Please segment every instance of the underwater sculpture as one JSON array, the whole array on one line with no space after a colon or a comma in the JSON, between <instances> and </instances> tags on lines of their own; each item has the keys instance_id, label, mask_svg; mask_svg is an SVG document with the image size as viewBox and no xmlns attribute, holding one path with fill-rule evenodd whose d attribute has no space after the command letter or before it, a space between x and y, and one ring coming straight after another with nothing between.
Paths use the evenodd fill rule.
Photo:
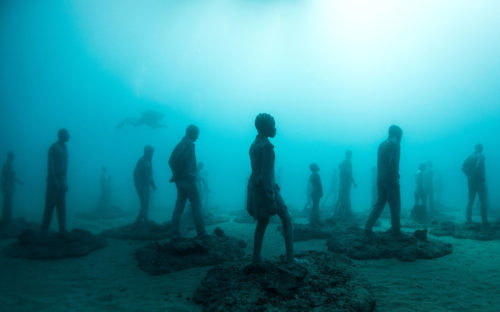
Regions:
<instances>
[{"instance_id":1,"label":"underwater sculpture","mask_svg":"<svg viewBox=\"0 0 500 312\"><path fill-rule=\"evenodd\" d=\"M434 213L435 211L434 190L434 173L432 161L428 161L426 167L424 174L423 183L424 181L424 191L427 196L427 205L429 209L429 213Z\"/></svg>"},{"instance_id":2,"label":"underwater sculpture","mask_svg":"<svg viewBox=\"0 0 500 312\"><path fill-rule=\"evenodd\" d=\"M389 134L388 139L381 143L378 150L377 183L378 194L376 202L365 225L365 232L371 235L373 226L379 217L386 204L389 203L391 214L392 232L395 236L400 234L400 215L401 201L400 196L399 173L400 149L400 144L402 136L402 129L396 125L392 125L389 129Z\"/></svg>"},{"instance_id":3,"label":"underwater sculpture","mask_svg":"<svg viewBox=\"0 0 500 312\"><path fill-rule=\"evenodd\" d=\"M107 220L116 219L129 216L131 213L128 211L123 210L119 207L113 205L112 200L112 177L106 167L102 166L99 180L100 188L100 193L98 201L95 209L79 211L74 214L76 218L92 221L103 220Z\"/></svg>"},{"instance_id":4,"label":"underwater sculpture","mask_svg":"<svg viewBox=\"0 0 500 312\"><path fill-rule=\"evenodd\" d=\"M206 236L206 232L201 213L201 205L200 194L197 185L197 167L195 150L195 146L194 142L199 138L199 128L194 125L189 125L186 130L184 138L181 141L174 149L169 160L169 164L173 175L169 182L175 182L177 190L177 198L172 218L173 236L180 236L180 220L186 205L188 199L192 208L193 217L198 237Z\"/></svg>"},{"instance_id":5,"label":"underwater sculpture","mask_svg":"<svg viewBox=\"0 0 500 312\"><path fill-rule=\"evenodd\" d=\"M376 202L378 193L377 184L377 168L375 165L371 170L371 203L373 206Z\"/></svg>"},{"instance_id":6,"label":"underwater sculpture","mask_svg":"<svg viewBox=\"0 0 500 312\"><path fill-rule=\"evenodd\" d=\"M337 217L342 218L348 218L352 217L351 204L351 186L358 187L353 177L352 172L352 165L351 161L352 155L352 151L347 150L345 154L345 158L343 162L339 165L340 184L338 202L337 201L338 208L336 209L337 213Z\"/></svg>"},{"instance_id":7,"label":"underwater sculpture","mask_svg":"<svg viewBox=\"0 0 500 312\"><path fill-rule=\"evenodd\" d=\"M6 226L10 224L12 220L12 215L13 197L15 190L16 184L21 184L22 186L23 182L17 178L16 173L13 166L14 158L14 152L8 152L6 161L3 166L1 178L1 189L3 197L3 203L2 218L0 222L0 227Z\"/></svg>"},{"instance_id":8,"label":"underwater sculpture","mask_svg":"<svg viewBox=\"0 0 500 312\"><path fill-rule=\"evenodd\" d=\"M293 234L291 218L287 208L280 194L280 190L274 179L274 162L275 160L274 147L268 139L276 136L275 120L271 115L263 113L257 116L254 123L258 133L249 151L251 164L252 172L248 182L247 191L247 211L257 222L254 238L253 264L257 264L261 262L261 253L264 234L271 216L277 214L280 218L282 222L286 248L286 262L293 262Z\"/></svg>"},{"instance_id":9,"label":"underwater sculpture","mask_svg":"<svg viewBox=\"0 0 500 312\"><path fill-rule=\"evenodd\" d=\"M319 209L319 204L320 200L323 195L323 190L320 176L318 173L320 169L316 162L310 165L311 174L309 182L311 185L311 193L312 203L313 203L310 215L310 226L320 226Z\"/></svg>"},{"instance_id":10,"label":"underwater sculpture","mask_svg":"<svg viewBox=\"0 0 500 312\"><path fill-rule=\"evenodd\" d=\"M99 211L108 211L111 207L111 199L112 185L112 181L111 183L112 178L107 168L103 166L101 169L100 180L100 184L101 190L100 197L98 202L97 209Z\"/></svg>"},{"instance_id":11,"label":"underwater sculpture","mask_svg":"<svg viewBox=\"0 0 500 312\"><path fill-rule=\"evenodd\" d=\"M144 154L138 161L134 171L134 182L140 201L140 211L136 223L148 223L148 209L150 198L150 188L156 189L155 183L153 179L152 160L154 148L148 145L144 146Z\"/></svg>"},{"instance_id":12,"label":"underwater sculpture","mask_svg":"<svg viewBox=\"0 0 500 312\"><path fill-rule=\"evenodd\" d=\"M29 222L21 218L12 219L13 197L15 192L16 184L23 185L23 182L17 178L13 165L14 159L14 152L8 152L6 161L3 166L1 178L1 188L3 199L2 217L0 221L0 239L17 237L20 234L26 229L37 230L41 227L39 225Z\"/></svg>"},{"instance_id":13,"label":"underwater sculpture","mask_svg":"<svg viewBox=\"0 0 500 312\"><path fill-rule=\"evenodd\" d=\"M482 221L483 225L488 223L487 216L486 190L485 165L485 159L483 153L483 148L482 144L476 144L474 153L468 157L463 163L462 170L467 177L469 193L468 196L468 202L466 210L466 221L471 224L472 220L472 207L474 203L476 195L477 194L479 198L481 210Z\"/></svg>"},{"instance_id":14,"label":"underwater sculpture","mask_svg":"<svg viewBox=\"0 0 500 312\"><path fill-rule=\"evenodd\" d=\"M415 176L416 187L414 193L415 202L411 214L413 220L419 223L427 223L427 198L425 190L425 180L424 182L426 171L426 163L420 164Z\"/></svg>"},{"instance_id":15,"label":"underwater sculpture","mask_svg":"<svg viewBox=\"0 0 500 312\"><path fill-rule=\"evenodd\" d=\"M121 129L124 125L129 124L136 127L143 125L146 125L154 129L165 127L166 126L160 123L164 117L164 113L152 110L148 110L143 112L139 118L131 117L133 118L127 118L118 124L116 127L117 130Z\"/></svg>"},{"instance_id":16,"label":"underwater sculpture","mask_svg":"<svg viewBox=\"0 0 500 312\"><path fill-rule=\"evenodd\" d=\"M416 187L414 194L415 199L415 203L414 206L416 206L420 204L421 203L426 209L427 204L426 191L425 193L424 186L424 178L426 171L426 164L422 163L423 164L420 164L418 169L415 175Z\"/></svg>"},{"instance_id":17,"label":"underwater sculpture","mask_svg":"<svg viewBox=\"0 0 500 312\"><path fill-rule=\"evenodd\" d=\"M168 238L171 234L171 226L169 223L159 224L149 220L148 215L148 210L150 199L150 188L156 191L156 186L153 178L152 159L154 152L154 147L147 145L144 148L143 156L137 162L134 172L134 183L140 202L140 210L135 223L130 224L106 230L102 232L102 235L107 237L119 239L144 240L155 240Z\"/></svg>"},{"instance_id":18,"label":"underwater sculpture","mask_svg":"<svg viewBox=\"0 0 500 312\"><path fill-rule=\"evenodd\" d=\"M60 129L58 132L58 141L50 146L48 157L48 170L46 196L45 209L43 217L42 226L41 230L43 235L48 232L51 221L54 208L58 210L57 211L60 233L66 233L66 194L68 189L67 184L67 171L68 157L66 143L69 139L69 132L65 129Z\"/></svg>"}]
</instances>

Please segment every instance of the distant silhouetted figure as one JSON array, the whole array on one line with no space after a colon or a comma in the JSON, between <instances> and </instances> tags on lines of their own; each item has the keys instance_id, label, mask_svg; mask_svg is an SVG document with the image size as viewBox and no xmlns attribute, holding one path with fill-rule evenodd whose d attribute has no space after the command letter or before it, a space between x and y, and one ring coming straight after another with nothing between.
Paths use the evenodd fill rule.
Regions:
<instances>
[{"instance_id":1,"label":"distant silhouetted figure","mask_svg":"<svg viewBox=\"0 0 500 312\"><path fill-rule=\"evenodd\" d=\"M276 134L275 122L273 117L268 114L259 114L255 120L255 124L258 134L250 149L250 157L252 172L248 182L247 193L247 210L252 217L257 220L257 224L255 232L254 240L253 263L260 263L262 244L265 231L269 222L269 218L273 215L278 214L283 224L283 230L286 246L286 260L293 263L293 235L291 219L286 206L279 192L279 187L275 184L274 169L275 156L274 151L274 146L269 142L269 137L273 138Z\"/></svg>"},{"instance_id":2,"label":"distant silhouetted figure","mask_svg":"<svg viewBox=\"0 0 500 312\"><path fill-rule=\"evenodd\" d=\"M414 194L415 199L415 203L414 206L416 206L420 204L421 203L425 209L427 206L425 187L424 181L426 172L426 166L423 162L421 165L420 163L418 170L417 170L415 175L416 187Z\"/></svg>"},{"instance_id":3,"label":"distant silhouetted figure","mask_svg":"<svg viewBox=\"0 0 500 312\"><path fill-rule=\"evenodd\" d=\"M134 171L134 182L140 201L140 211L136 221L138 223L143 223L148 222L148 208L150 200L150 186L156 191L156 186L153 178L152 159L154 152L154 148L148 145L144 147L144 154L138 161Z\"/></svg>"},{"instance_id":4,"label":"distant silhouetted figure","mask_svg":"<svg viewBox=\"0 0 500 312\"><path fill-rule=\"evenodd\" d=\"M431 161L428 161L427 164L424 176L424 190L426 194L429 211L435 211L434 187L434 174L433 165Z\"/></svg>"},{"instance_id":5,"label":"distant silhouetted figure","mask_svg":"<svg viewBox=\"0 0 500 312\"><path fill-rule=\"evenodd\" d=\"M400 196L399 173L400 147L400 143L402 136L402 131L400 127L393 125L389 128L389 138L380 145L378 150L377 179L378 197L365 226L365 232L371 233L373 226L383 210L386 204L389 203L391 214L392 232L396 235L400 235L400 211L401 203Z\"/></svg>"},{"instance_id":6,"label":"distant silhouetted figure","mask_svg":"<svg viewBox=\"0 0 500 312\"><path fill-rule=\"evenodd\" d=\"M319 173L320 167L315 163L310 165L311 174L310 178L312 206L310 217L310 224L314 226L320 225L319 210L319 203L322 196L323 198L323 191L321 179Z\"/></svg>"},{"instance_id":7,"label":"distant silhouetted figure","mask_svg":"<svg viewBox=\"0 0 500 312\"><path fill-rule=\"evenodd\" d=\"M464 161L462 169L468 179L469 197L466 212L466 220L468 223L472 222L472 207L477 193L481 206L482 224L488 224L487 217L486 188L485 165L485 159L483 153L483 148L482 144L477 144L475 147L475 152Z\"/></svg>"},{"instance_id":8,"label":"distant silhouetted figure","mask_svg":"<svg viewBox=\"0 0 500 312\"><path fill-rule=\"evenodd\" d=\"M333 198L333 206L335 211L337 205L338 187L338 170L336 169L334 169L332 177L332 180L331 185L327 194L325 198L324 197L324 202L327 201L329 201L330 198Z\"/></svg>"},{"instance_id":9,"label":"distant silhouetted figure","mask_svg":"<svg viewBox=\"0 0 500 312\"><path fill-rule=\"evenodd\" d=\"M180 236L180 219L184 210L188 198L191 205L195 225L198 237L202 237L206 235L204 224L201 213L201 207L200 194L197 186L198 174L195 151L195 146L194 142L199 138L199 128L194 125L189 125L186 130L185 136L175 148L170 156L169 163L173 176L170 181L175 182L177 189L177 198L172 218L173 232L174 236Z\"/></svg>"},{"instance_id":10,"label":"distant silhouetted figure","mask_svg":"<svg viewBox=\"0 0 500 312\"><path fill-rule=\"evenodd\" d=\"M3 204L2 219L0 223L0 226L10 224L12 220L12 215L13 197L15 189L16 184L24 184L17 177L13 166L14 156L14 152L8 152L6 161L3 166L1 180L1 186L3 198Z\"/></svg>"},{"instance_id":11,"label":"distant silhouetted figure","mask_svg":"<svg viewBox=\"0 0 500 312\"><path fill-rule=\"evenodd\" d=\"M372 201L371 204L373 205L376 203L378 195L377 182L377 170L376 166L373 166L371 172L371 197Z\"/></svg>"},{"instance_id":12,"label":"distant silhouetted figure","mask_svg":"<svg viewBox=\"0 0 500 312\"><path fill-rule=\"evenodd\" d=\"M443 180L443 179L442 175L438 175L436 179L435 186L435 205L438 207L442 207L442 197L444 189Z\"/></svg>"},{"instance_id":13,"label":"distant silhouetted figure","mask_svg":"<svg viewBox=\"0 0 500 312\"><path fill-rule=\"evenodd\" d=\"M101 170L100 179L100 181L101 191L99 200L97 210L103 212L101 211L106 211L110 209L112 187L111 176L109 173L107 168L103 166Z\"/></svg>"},{"instance_id":14,"label":"distant silhouetted figure","mask_svg":"<svg viewBox=\"0 0 500 312\"><path fill-rule=\"evenodd\" d=\"M152 110L147 110L149 111L144 111L141 115L141 117L137 118L133 117L125 119L116 126L117 130L121 129L124 125L128 124L137 127L142 125L146 125L154 129L165 127L164 125L160 123L164 117L164 113Z\"/></svg>"},{"instance_id":15,"label":"distant silhouetted figure","mask_svg":"<svg viewBox=\"0 0 500 312\"><path fill-rule=\"evenodd\" d=\"M312 186L310 180L309 180L306 187L306 202L303 209L303 213L305 214L309 213L310 214L312 207L313 203L312 194Z\"/></svg>"},{"instance_id":16,"label":"distant silhouetted figure","mask_svg":"<svg viewBox=\"0 0 500 312\"><path fill-rule=\"evenodd\" d=\"M352 172L352 165L351 161L352 155L352 151L347 150L345 155L345 159L339 166L340 183L338 203L338 217L343 218L348 218L352 216L351 205L351 200L350 196L351 192L351 188L352 184L356 189L357 185L353 177Z\"/></svg>"},{"instance_id":17,"label":"distant silhouetted figure","mask_svg":"<svg viewBox=\"0 0 500 312\"><path fill-rule=\"evenodd\" d=\"M48 232L50 225L54 208L56 208L58 217L59 229L61 233L66 233L66 194L68 189L67 184L67 172L68 156L66 144L70 137L68 131L65 129L60 129L58 133L58 141L50 146L48 157L48 172L45 209L42 224L42 235Z\"/></svg>"}]
</instances>

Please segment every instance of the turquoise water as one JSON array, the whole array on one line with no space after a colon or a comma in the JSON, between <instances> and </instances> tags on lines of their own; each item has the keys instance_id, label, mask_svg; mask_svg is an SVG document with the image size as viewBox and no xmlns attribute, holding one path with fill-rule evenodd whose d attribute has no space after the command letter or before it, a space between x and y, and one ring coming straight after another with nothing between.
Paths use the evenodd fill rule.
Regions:
<instances>
[{"instance_id":1,"label":"turquoise water","mask_svg":"<svg viewBox=\"0 0 500 312\"><path fill-rule=\"evenodd\" d=\"M99 178L101 167L106 166L113 178L113 204L135 213L139 205L132 179L133 170L145 144L155 146L153 168L158 189L153 198L151 216L160 223L169 219L175 202L175 187L169 180L168 157L190 123L198 124L202 132L196 146L198 160L205 162L207 179L210 186L209 205L218 211L236 211L244 208L246 182L250 171L248 151L256 133L252 123L259 112L267 112L275 116L278 134L275 139L276 167L284 199L291 208L302 208L305 202L310 162L318 162L325 190L330 188L333 172L342 160L346 149L353 150L353 170L358 186L352 193L353 210L367 212L371 203L371 169L376 163L376 147L386 136L388 125L399 124L404 132L401 148L401 189L403 214L408 214L413 205L414 175L419 163L433 160L436 179L442 180L441 201L446 210L464 217L467 197L466 179L461 171L462 163L480 141L484 146L490 209L493 213L500 209L500 150L498 136L500 132L500 3L496 1L328 1L118 1L25 1L3 0L0 4L0 160L4 162L8 150L16 154L15 166L18 177L26 183L15 192L14 214L37 222L41 220L44 200L47 149L56 139L56 131L64 126L70 131L68 213L95 208L99 195ZM140 116L147 109L164 113L165 128L156 129L128 126L116 131L116 125L126 118Z\"/></svg>"},{"instance_id":2,"label":"turquoise water","mask_svg":"<svg viewBox=\"0 0 500 312\"><path fill-rule=\"evenodd\" d=\"M499 81L500 76L498 3L494 1L410 2L384 1L376 4L365 1L346 3L339 1L226 1L178 3L171 1L73 1L31 2L3 1L1 8L1 74L0 155L12 149L17 155L16 164L18 175L28 182L18 193L19 213L39 215L42 200L47 147L55 140L57 128L67 127L71 133L68 201L70 207L95 205L100 167L106 165L115 179L116 202L121 206L132 206L135 199L130 175L144 145L151 144L156 148L154 167L159 190L155 199L160 209L168 209L173 205L174 187L169 182L168 156L189 123L196 123L202 128L197 150L199 160L205 161L214 200L220 206L241 206L245 183L249 170L248 148L255 134L252 121L258 112L269 112L276 117L278 134L275 140L278 167L281 171L283 193L290 205L303 205L309 163L317 162L320 166L324 184L328 184L346 149L353 149L354 174L360 184L353 198L354 210L369 209L370 169L376 162L376 147L386 136L387 127L394 122L403 128L401 175L403 209L411 204L415 170L420 162L433 160L436 173L443 181L443 200L460 210L466 197L466 183L460 169L462 162L478 141L484 144L492 207L497 207L500 170L498 142L500 108ZM138 116L147 108L164 112L166 128L158 129L126 127L118 132L114 127L124 118Z\"/></svg>"}]
</instances>

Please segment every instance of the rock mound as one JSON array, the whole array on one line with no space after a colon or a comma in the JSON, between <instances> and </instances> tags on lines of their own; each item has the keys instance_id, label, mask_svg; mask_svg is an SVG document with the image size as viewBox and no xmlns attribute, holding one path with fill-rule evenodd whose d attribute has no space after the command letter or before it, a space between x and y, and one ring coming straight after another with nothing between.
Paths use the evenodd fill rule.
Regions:
<instances>
[{"instance_id":1,"label":"rock mound","mask_svg":"<svg viewBox=\"0 0 500 312\"><path fill-rule=\"evenodd\" d=\"M236 216L233 220L233 222L238 223L245 223L256 224L257 221L245 211L245 213L244 215ZM275 215L276 216L271 216L271 218L269 220L269 224L281 224L281 221L279 217Z\"/></svg>"},{"instance_id":2,"label":"rock mound","mask_svg":"<svg viewBox=\"0 0 500 312\"><path fill-rule=\"evenodd\" d=\"M26 230L38 231L41 227L40 225L35 223L29 222L22 218L18 218L7 224L0 224L0 239L4 239L15 238L19 236L23 232Z\"/></svg>"},{"instance_id":3,"label":"rock mound","mask_svg":"<svg viewBox=\"0 0 500 312\"><path fill-rule=\"evenodd\" d=\"M229 216L221 215L215 215L211 213L207 213L202 216L204 225L206 226L215 225L222 223L229 222L231 218ZM192 212L187 211L189 212L183 214L181 218L181 227L185 227L190 229L194 229L195 227Z\"/></svg>"},{"instance_id":4,"label":"rock mound","mask_svg":"<svg viewBox=\"0 0 500 312\"><path fill-rule=\"evenodd\" d=\"M373 311L375 307L375 300L372 294L368 283L357 274L351 261L342 255L331 254L320 252L311 251L297 256L300 260L300 264L291 264L267 262L257 265L251 265L247 266L242 262L235 264L219 266L210 270L199 286L194 295L195 302L204 306L203 311L211 312L220 311L343 311Z\"/></svg>"},{"instance_id":5,"label":"rock mound","mask_svg":"<svg viewBox=\"0 0 500 312\"><path fill-rule=\"evenodd\" d=\"M331 237L331 233L325 228L321 226L313 226L306 224L294 224L293 227L294 235L293 237L294 241L303 241L317 239L327 239ZM282 233L283 233L283 228L284 227L280 226L276 229Z\"/></svg>"},{"instance_id":6,"label":"rock mound","mask_svg":"<svg viewBox=\"0 0 500 312\"><path fill-rule=\"evenodd\" d=\"M17 258L38 259L57 259L75 257L81 257L86 255L97 249L107 246L105 238L93 234L88 231L80 229L75 229L65 234L53 233L49 233L43 236L40 234L31 230L24 231L18 238L17 242L7 246L4 251L6 255Z\"/></svg>"},{"instance_id":7,"label":"rock mound","mask_svg":"<svg viewBox=\"0 0 500 312\"><path fill-rule=\"evenodd\" d=\"M171 224L169 223L159 224L155 222L151 221L144 223L133 223L119 227L103 231L102 235L106 237L118 239L137 240L160 240L170 238L172 234Z\"/></svg>"},{"instance_id":8,"label":"rock mound","mask_svg":"<svg viewBox=\"0 0 500 312\"><path fill-rule=\"evenodd\" d=\"M83 220L88 220L92 221L97 220L109 220L118 219L131 216L131 212L123 210L118 207L111 207L113 208L102 210L96 209L88 211L80 211L75 214L76 217Z\"/></svg>"},{"instance_id":9,"label":"rock mound","mask_svg":"<svg viewBox=\"0 0 500 312\"><path fill-rule=\"evenodd\" d=\"M402 261L414 261L417 259L430 259L442 257L452 253L452 245L435 240L427 240L427 231L417 231L412 235L403 233L399 236L393 236L391 231L383 232L375 232L370 235L365 234L361 228L355 227L333 233L332 238L327 241L328 249L333 252L342 253L353 259L373 259L396 258Z\"/></svg>"},{"instance_id":10,"label":"rock mound","mask_svg":"<svg viewBox=\"0 0 500 312\"><path fill-rule=\"evenodd\" d=\"M181 238L173 239L163 245L156 243L152 243L137 250L135 254L139 267L152 275L158 275L186 269L189 268L216 265L226 261L231 261L244 258L246 244L244 241L228 236L218 227L214 230L214 235L208 235L201 238Z\"/></svg>"},{"instance_id":11,"label":"rock mound","mask_svg":"<svg viewBox=\"0 0 500 312\"><path fill-rule=\"evenodd\" d=\"M430 234L437 236L450 236L459 239L465 239L478 240L485 241L496 240L500 239L500 219L485 226L480 223L459 224L449 221L440 223L431 230Z\"/></svg>"}]
</instances>

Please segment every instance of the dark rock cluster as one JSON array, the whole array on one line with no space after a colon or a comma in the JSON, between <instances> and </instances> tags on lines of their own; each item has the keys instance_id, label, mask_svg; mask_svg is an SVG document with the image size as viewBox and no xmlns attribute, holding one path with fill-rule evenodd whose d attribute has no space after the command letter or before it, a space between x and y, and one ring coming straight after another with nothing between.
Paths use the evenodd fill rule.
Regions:
<instances>
[{"instance_id":1,"label":"dark rock cluster","mask_svg":"<svg viewBox=\"0 0 500 312\"><path fill-rule=\"evenodd\" d=\"M500 219L496 221L485 225L478 223L473 223L459 224L449 221L440 223L431 229L430 234L437 236L450 236L459 239L467 239L487 241L492 240L496 240L500 239Z\"/></svg>"},{"instance_id":2,"label":"dark rock cluster","mask_svg":"<svg viewBox=\"0 0 500 312\"><path fill-rule=\"evenodd\" d=\"M175 238L162 245L157 243L152 243L137 250L135 254L139 267L152 275L164 274L189 268L216 265L228 261L232 261L240 259L244 257L246 244L244 241L228 236L218 227L214 230L214 234L199 238Z\"/></svg>"},{"instance_id":3,"label":"dark rock cluster","mask_svg":"<svg viewBox=\"0 0 500 312\"><path fill-rule=\"evenodd\" d=\"M5 248L4 253L9 256L18 258L37 259L56 259L85 256L95 250L107 246L105 238L93 234L88 231L80 229L74 229L66 234L54 233L50 233L43 235L37 232L30 230L26 230L19 236L17 241Z\"/></svg>"},{"instance_id":4,"label":"dark rock cluster","mask_svg":"<svg viewBox=\"0 0 500 312\"><path fill-rule=\"evenodd\" d=\"M323 226L313 226L306 224L294 224L293 227L294 235L293 237L294 241L303 241L317 239L327 239L331 237L331 233ZM278 231L283 232L282 225L277 228Z\"/></svg>"},{"instance_id":5,"label":"dark rock cluster","mask_svg":"<svg viewBox=\"0 0 500 312\"><path fill-rule=\"evenodd\" d=\"M159 224L152 221L144 223L133 223L115 228L106 230L102 232L102 235L106 237L118 239L137 240L160 240L169 238L172 234L172 228L170 223Z\"/></svg>"},{"instance_id":6,"label":"dark rock cluster","mask_svg":"<svg viewBox=\"0 0 500 312\"><path fill-rule=\"evenodd\" d=\"M81 211L76 213L75 216L80 219L93 221L96 220L110 220L122 218L130 216L131 212L123 210L119 207L113 206L112 208L103 210L96 209L87 211Z\"/></svg>"},{"instance_id":7,"label":"dark rock cluster","mask_svg":"<svg viewBox=\"0 0 500 312\"><path fill-rule=\"evenodd\" d=\"M18 218L13 220L8 224L0 224L0 239L4 239L15 238L19 236L23 231L28 230L36 231L40 230L41 226L35 223L29 222L22 218Z\"/></svg>"},{"instance_id":8,"label":"dark rock cluster","mask_svg":"<svg viewBox=\"0 0 500 312\"><path fill-rule=\"evenodd\" d=\"M211 213L205 213L207 214L203 214L203 221L206 226L215 225L222 223L229 222L231 218L229 216L221 215L215 215ZM194 222L192 214L189 209L188 211L188 212L182 215L181 220L181 227L189 228L190 229L194 229Z\"/></svg>"},{"instance_id":9,"label":"dark rock cluster","mask_svg":"<svg viewBox=\"0 0 500 312\"><path fill-rule=\"evenodd\" d=\"M238 223L245 223L256 224L257 222L256 220L245 211L244 214L238 215L234 217L233 222ZM281 224L281 221L278 216L273 216L269 219L269 223L272 224Z\"/></svg>"},{"instance_id":10,"label":"dark rock cluster","mask_svg":"<svg viewBox=\"0 0 500 312\"><path fill-rule=\"evenodd\" d=\"M328 249L333 252L342 253L353 259L373 259L396 258L402 261L414 261L417 259L430 259L442 257L452 253L452 244L441 242L437 240L428 240L426 230L418 230L412 235L402 233L398 236L394 236L391 231L381 232L374 232L368 235L364 233L363 229L356 227L352 227L345 230L335 232L327 243Z\"/></svg>"},{"instance_id":11,"label":"dark rock cluster","mask_svg":"<svg viewBox=\"0 0 500 312\"><path fill-rule=\"evenodd\" d=\"M267 262L257 265L245 265L249 262L242 262L217 266L209 271L194 294L194 299L196 303L203 305L203 311L209 312L222 311L355 311L373 311L375 307L375 300L367 282L356 273L353 263L345 256L321 252L311 251L298 255L299 263L289 264L283 263Z\"/></svg>"}]
</instances>

